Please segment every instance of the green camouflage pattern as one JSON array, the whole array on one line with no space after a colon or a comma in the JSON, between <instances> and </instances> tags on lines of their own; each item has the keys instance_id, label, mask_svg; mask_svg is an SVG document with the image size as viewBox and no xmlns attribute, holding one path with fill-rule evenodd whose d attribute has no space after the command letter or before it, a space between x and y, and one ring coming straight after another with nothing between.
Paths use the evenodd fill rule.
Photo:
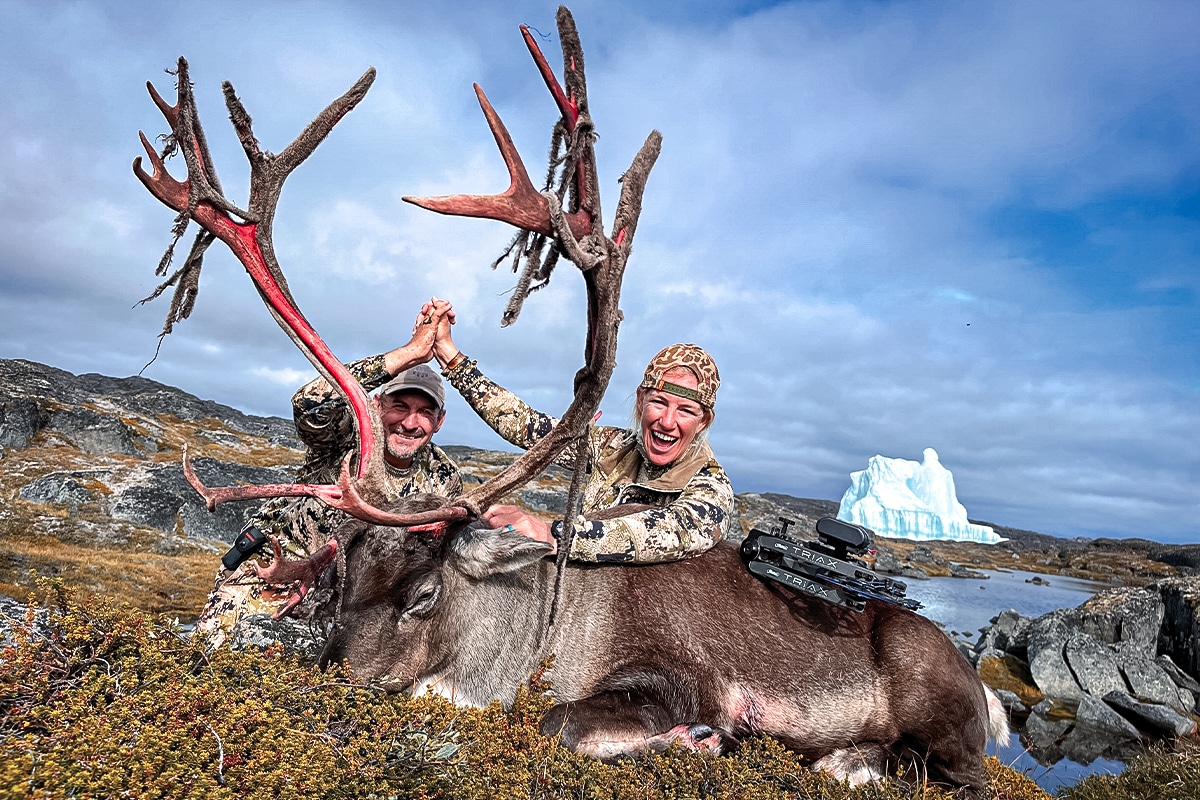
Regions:
<instances>
[{"instance_id":1,"label":"green camouflage pattern","mask_svg":"<svg viewBox=\"0 0 1200 800\"><path fill-rule=\"evenodd\" d=\"M352 413L339 392L326 379L319 377L299 389L292 399L294 419L299 437L306 447L306 460L296 474L297 483L336 484L344 457L355 449L355 433ZM231 572L219 568L214 587L195 626L214 648L223 642L241 618L254 614L273 614L282 609L291 593L290 587L270 587L254 574L253 563L273 558L270 546ZM248 524L277 539L287 560L305 559L330 540L348 515L313 498L275 498L264 502ZM387 465L382 489L387 500L425 492L453 498L462 492L462 479L456 463L432 442L418 451L410 468L402 470ZM384 357L380 354L345 365L369 393L393 378L384 367Z\"/></svg>"},{"instance_id":2,"label":"green camouflage pattern","mask_svg":"<svg viewBox=\"0 0 1200 800\"><path fill-rule=\"evenodd\" d=\"M571 548L570 559L592 562L649 563L672 561L699 555L726 536L736 515L732 485L706 443L698 443L677 463L657 468L641 455L635 431L599 425L591 429L588 443L591 468L584 490L582 513ZM553 429L559 420L536 410L480 373L475 360L465 359L452 370L442 374L488 425L512 445L527 449ZM648 504L654 508L607 520L587 520L588 514L625 504ZM556 461L569 470L575 465L574 447L570 447Z\"/></svg>"}]
</instances>

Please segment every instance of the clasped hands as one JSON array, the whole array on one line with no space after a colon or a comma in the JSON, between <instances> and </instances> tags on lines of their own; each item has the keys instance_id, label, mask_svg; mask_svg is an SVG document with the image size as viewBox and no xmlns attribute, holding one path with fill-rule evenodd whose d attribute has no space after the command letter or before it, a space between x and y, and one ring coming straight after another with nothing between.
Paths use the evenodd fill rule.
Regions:
<instances>
[{"instance_id":1,"label":"clasped hands","mask_svg":"<svg viewBox=\"0 0 1200 800\"><path fill-rule=\"evenodd\" d=\"M454 310L448 301L434 297L423 304L414 323L412 340L402 348L412 360L412 364L425 363L435 358L443 368L461 353L453 342L451 327L456 322ZM557 552L557 543L548 524L534 517L519 507L510 505L498 505L489 507L482 517L483 521L493 529L508 528L535 541L551 545L550 555Z\"/></svg>"}]
</instances>

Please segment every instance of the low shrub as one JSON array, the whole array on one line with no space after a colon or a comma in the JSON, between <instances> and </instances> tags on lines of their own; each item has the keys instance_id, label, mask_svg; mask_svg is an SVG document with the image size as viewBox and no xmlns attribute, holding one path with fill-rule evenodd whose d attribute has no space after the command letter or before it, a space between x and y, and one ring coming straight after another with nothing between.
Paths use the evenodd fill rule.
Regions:
<instances>
[{"instance_id":1,"label":"low shrub","mask_svg":"<svg viewBox=\"0 0 1200 800\"><path fill-rule=\"evenodd\" d=\"M610 766L572 752L537 732L538 721L551 704L542 675L533 675L510 708L463 709L435 696L411 697L362 686L338 668L323 672L280 650L209 653L173 623L101 600L77 601L61 583L41 581L42 602L32 602L0 657L0 798L360 798L370 800L389 798L702 798L846 800L934 799L948 796L925 786L909 793L888 782L853 789L806 768L794 754L768 738L749 741L734 755L712 759L680 750ZM1047 797L1030 780L988 758L990 796L1003 800ZM1082 794L1077 800L1115 796Z\"/></svg>"}]
</instances>

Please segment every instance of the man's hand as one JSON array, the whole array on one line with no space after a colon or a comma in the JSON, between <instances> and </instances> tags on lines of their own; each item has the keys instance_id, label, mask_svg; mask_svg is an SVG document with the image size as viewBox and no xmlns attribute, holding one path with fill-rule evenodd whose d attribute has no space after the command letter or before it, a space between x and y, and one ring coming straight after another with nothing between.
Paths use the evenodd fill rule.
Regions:
<instances>
[{"instance_id":1,"label":"man's hand","mask_svg":"<svg viewBox=\"0 0 1200 800\"><path fill-rule=\"evenodd\" d=\"M552 534L548 524L533 517L517 506L505 505L491 506L481 517L492 528L503 528L510 527L515 531L533 540L549 544L552 548L549 554L557 553L557 543Z\"/></svg>"},{"instance_id":2,"label":"man's hand","mask_svg":"<svg viewBox=\"0 0 1200 800\"><path fill-rule=\"evenodd\" d=\"M426 363L433 358L433 349L438 329L443 324L453 324L453 311L448 302L435 297L423 304L417 315L412 331L412 337L408 343L385 354L385 368L393 376L416 365Z\"/></svg>"}]
</instances>

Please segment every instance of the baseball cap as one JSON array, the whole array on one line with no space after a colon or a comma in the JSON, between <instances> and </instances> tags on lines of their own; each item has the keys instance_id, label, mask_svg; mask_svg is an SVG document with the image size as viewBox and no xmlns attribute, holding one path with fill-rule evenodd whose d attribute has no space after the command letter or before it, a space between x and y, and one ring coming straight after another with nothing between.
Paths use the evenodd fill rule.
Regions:
<instances>
[{"instance_id":1,"label":"baseball cap","mask_svg":"<svg viewBox=\"0 0 1200 800\"><path fill-rule=\"evenodd\" d=\"M720 384L719 372L713 358L702 348L692 343L681 343L668 346L659 352L648 364L640 388L656 389L697 401L705 407L712 408L715 404L717 390ZM689 389L664 380L663 375L672 369L681 367L686 368L693 372L699 381L696 389Z\"/></svg>"},{"instance_id":2,"label":"baseball cap","mask_svg":"<svg viewBox=\"0 0 1200 800\"><path fill-rule=\"evenodd\" d=\"M417 365L396 375L393 379L383 386L379 392L380 396L408 390L420 391L431 399L439 410L444 409L445 393L441 378L426 365Z\"/></svg>"}]
</instances>

